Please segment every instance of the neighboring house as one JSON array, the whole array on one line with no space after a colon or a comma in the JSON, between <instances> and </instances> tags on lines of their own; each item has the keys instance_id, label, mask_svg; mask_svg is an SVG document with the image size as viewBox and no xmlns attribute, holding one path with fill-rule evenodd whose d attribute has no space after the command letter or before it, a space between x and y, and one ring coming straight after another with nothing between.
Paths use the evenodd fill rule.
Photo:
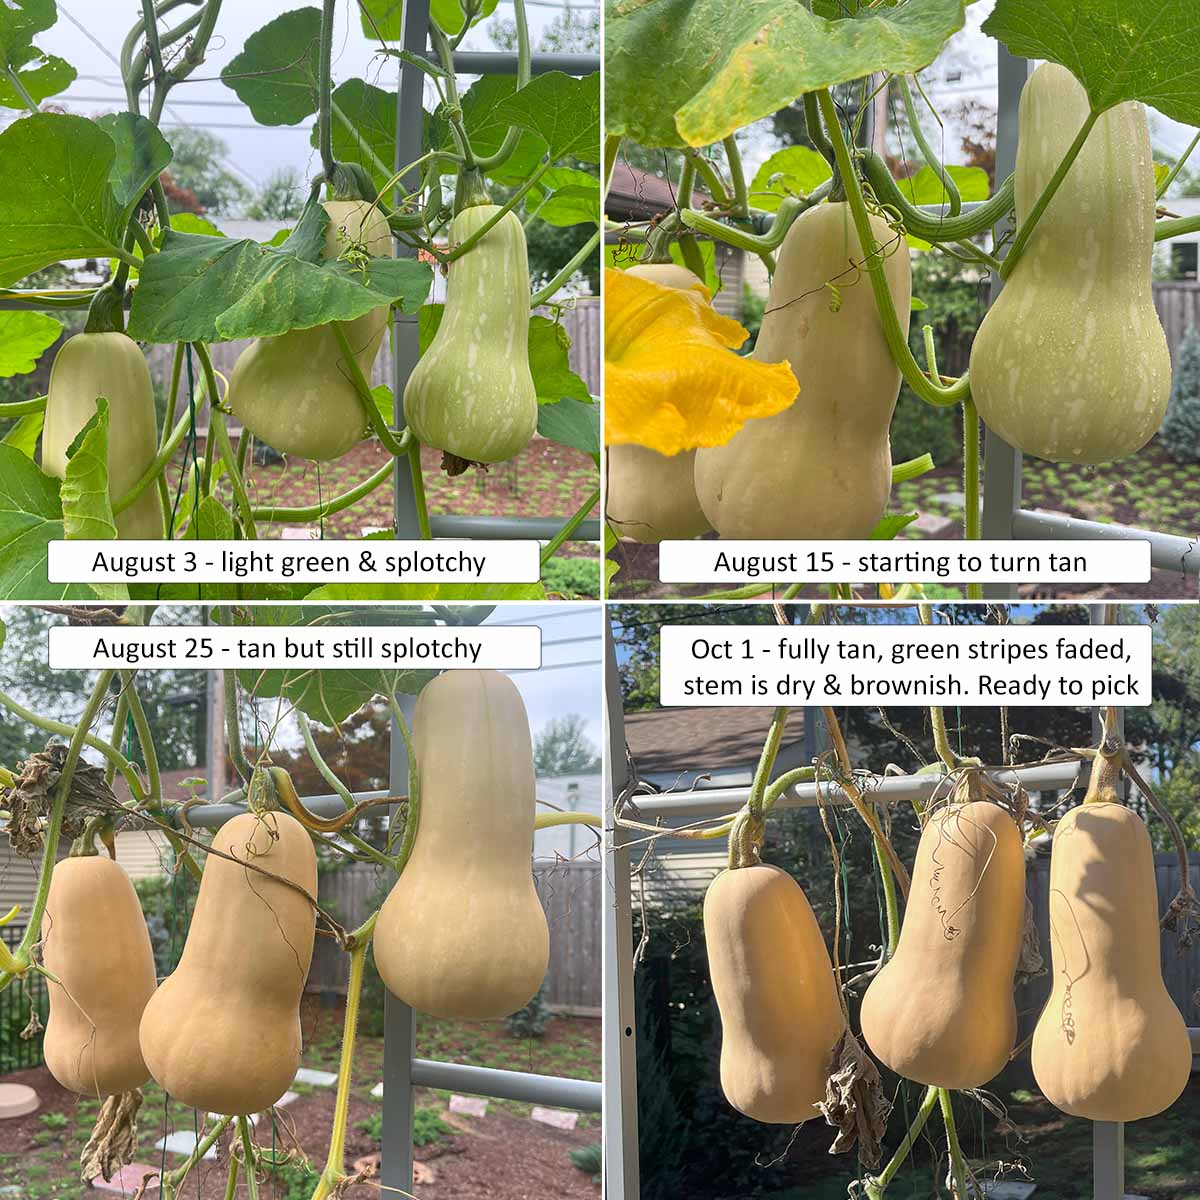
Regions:
<instances>
[{"instance_id":1,"label":"neighboring house","mask_svg":"<svg viewBox=\"0 0 1200 1200\"><path fill-rule=\"evenodd\" d=\"M772 709L744 707L673 707L625 714L625 737L641 780L664 791L749 786L771 721ZM725 840L710 841L661 838L643 876L646 898L698 899L713 877L728 864ZM806 745L803 709L791 710L772 777L810 762L811 751ZM669 821L669 825L686 825L687 819Z\"/></svg>"},{"instance_id":2,"label":"neighboring house","mask_svg":"<svg viewBox=\"0 0 1200 1200\"><path fill-rule=\"evenodd\" d=\"M646 222L662 216L677 207L673 183L618 161L614 169L606 203L606 214L611 221L622 223ZM741 251L716 242L716 272L724 285L714 298L714 307L723 314L740 320L742 312L743 283L747 277L747 256ZM620 230L608 232L606 240L609 245L620 245L624 240ZM639 243L628 242L628 258L622 257L621 266L629 266ZM702 207L707 197L695 192L688 207ZM765 295L765 270L762 281L756 280Z\"/></svg>"},{"instance_id":3,"label":"neighboring house","mask_svg":"<svg viewBox=\"0 0 1200 1200\"><path fill-rule=\"evenodd\" d=\"M602 775L598 771L592 774L549 777L539 777L537 781L537 799L562 809L602 816ZM596 833L591 827L579 824L552 827L535 832L534 860L540 862L562 859L599 862ZM544 806L539 806L539 813L554 811Z\"/></svg>"},{"instance_id":4,"label":"neighboring house","mask_svg":"<svg viewBox=\"0 0 1200 1200\"><path fill-rule=\"evenodd\" d=\"M1200 275L1200 231L1195 231L1158 242L1159 254L1165 253L1170 270L1170 279L1177 281L1196 281ZM1200 213L1200 196L1166 197L1159 201L1159 206L1167 210L1172 216L1189 217Z\"/></svg>"}]
</instances>

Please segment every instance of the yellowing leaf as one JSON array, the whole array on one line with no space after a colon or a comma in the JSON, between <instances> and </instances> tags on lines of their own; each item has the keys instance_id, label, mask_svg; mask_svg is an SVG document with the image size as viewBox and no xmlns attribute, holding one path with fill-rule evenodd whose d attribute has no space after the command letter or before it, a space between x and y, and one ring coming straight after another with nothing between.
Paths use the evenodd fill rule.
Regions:
<instances>
[{"instance_id":1,"label":"yellowing leaf","mask_svg":"<svg viewBox=\"0 0 1200 1200\"><path fill-rule=\"evenodd\" d=\"M765 364L733 353L749 336L739 323L718 313L707 303L702 289L682 290L670 288L609 268L605 272L605 440L607 444L637 444L667 455L726 443L748 419L770 416L791 405L799 391L796 380L788 363Z\"/></svg>"}]
</instances>

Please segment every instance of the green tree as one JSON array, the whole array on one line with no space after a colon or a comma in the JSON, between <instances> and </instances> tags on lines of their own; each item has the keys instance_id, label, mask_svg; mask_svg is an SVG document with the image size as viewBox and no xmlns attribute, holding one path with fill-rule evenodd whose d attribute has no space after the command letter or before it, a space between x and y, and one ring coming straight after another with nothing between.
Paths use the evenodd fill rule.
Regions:
<instances>
[{"instance_id":1,"label":"green tree","mask_svg":"<svg viewBox=\"0 0 1200 1200\"><path fill-rule=\"evenodd\" d=\"M289 221L299 216L305 202L308 189L303 177L295 167L287 166L272 172L246 209L246 216L251 219Z\"/></svg>"},{"instance_id":2,"label":"green tree","mask_svg":"<svg viewBox=\"0 0 1200 1200\"><path fill-rule=\"evenodd\" d=\"M1200 462L1200 334L1195 327L1190 325L1177 350L1177 359L1167 412L1160 434L1163 445L1172 458L1179 462L1192 463Z\"/></svg>"},{"instance_id":3,"label":"green tree","mask_svg":"<svg viewBox=\"0 0 1200 1200\"><path fill-rule=\"evenodd\" d=\"M571 713L553 719L540 730L534 740L534 760L536 773L540 776L552 777L561 775L599 772L601 761L597 748L586 735L584 718L578 714Z\"/></svg>"},{"instance_id":4,"label":"green tree","mask_svg":"<svg viewBox=\"0 0 1200 1200\"><path fill-rule=\"evenodd\" d=\"M192 127L173 130L171 140L173 156L170 168L171 177L175 184L191 192L209 214L232 215L240 211L249 197L249 188L223 164L229 157L229 147L225 141L209 131Z\"/></svg>"}]
</instances>

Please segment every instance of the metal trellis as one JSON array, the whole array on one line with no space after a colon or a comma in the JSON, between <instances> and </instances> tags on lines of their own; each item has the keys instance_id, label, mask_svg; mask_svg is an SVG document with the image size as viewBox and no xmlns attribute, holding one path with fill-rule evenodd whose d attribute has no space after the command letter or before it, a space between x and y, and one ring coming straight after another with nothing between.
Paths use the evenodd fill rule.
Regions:
<instances>
[{"instance_id":1,"label":"metal trellis","mask_svg":"<svg viewBox=\"0 0 1200 1200\"><path fill-rule=\"evenodd\" d=\"M609 781L605 812L606 886L603 910L605 1015L603 1076L604 1096L604 1200L639 1200L639 1147L637 1113L637 1050L629 832L615 825L615 807L628 782L623 708L611 622L606 631L606 707ZM750 785L640 796L636 799L640 818L650 822L658 818L710 819L737 810L749 797ZM1093 1200L1124 1200L1124 1125L1095 1122L1093 1137ZM1086 766L1069 762L992 770L991 775L1002 783L1021 782L1027 790L1069 790L1086 781ZM891 805L927 800L942 781L940 776L926 774L884 777L871 791L872 800ZM817 784L794 785L779 798L777 808L813 807L817 799ZM836 786L821 785L824 802L844 805L850 802ZM805 709L805 732L819 725L816 710ZM1189 1029L1194 1053L1200 1054L1200 1027ZM1103 623L1104 605L1090 608L1092 624Z\"/></svg>"},{"instance_id":2,"label":"metal trellis","mask_svg":"<svg viewBox=\"0 0 1200 1200\"><path fill-rule=\"evenodd\" d=\"M1102 541L1145 540L1150 543L1152 567L1200 578L1200 532L1190 537L1125 526L1107 524L1022 508L1022 453L985 427L982 535L985 539L1011 540ZM996 179L1004 178L1015 170L1018 133L1018 108L1021 90L1030 72L1031 60L1012 56L1003 44L998 43L998 98L996 152ZM985 585L984 594L989 599L1017 599L1016 584ZM993 272L990 299L994 302L1002 285L998 276Z\"/></svg>"}]
</instances>

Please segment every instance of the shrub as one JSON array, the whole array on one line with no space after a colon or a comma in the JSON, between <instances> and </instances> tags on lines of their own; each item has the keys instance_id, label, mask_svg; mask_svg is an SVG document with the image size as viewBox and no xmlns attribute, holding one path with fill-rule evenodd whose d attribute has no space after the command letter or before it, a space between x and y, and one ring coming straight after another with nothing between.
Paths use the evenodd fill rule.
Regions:
<instances>
[{"instance_id":1,"label":"shrub","mask_svg":"<svg viewBox=\"0 0 1200 1200\"><path fill-rule=\"evenodd\" d=\"M186 938L198 890L198 883L186 869L174 873L136 880L134 886L145 916L159 976L163 977L172 972L178 963ZM203 854L198 852L195 856L198 861L203 861Z\"/></svg>"},{"instance_id":2,"label":"shrub","mask_svg":"<svg viewBox=\"0 0 1200 1200\"><path fill-rule=\"evenodd\" d=\"M936 466L954 462L961 456L961 437L957 406L935 407L924 402L905 384L901 389L890 432L893 461L898 463L919 457L926 452L931 454Z\"/></svg>"},{"instance_id":3,"label":"shrub","mask_svg":"<svg viewBox=\"0 0 1200 1200\"><path fill-rule=\"evenodd\" d=\"M442 1119L436 1110L427 1108L417 1108L413 1115L413 1144L417 1147L423 1147L453 1133L453 1128ZM367 1134L376 1143L382 1139L383 1114L377 1111L358 1123L357 1128Z\"/></svg>"},{"instance_id":4,"label":"shrub","mask_svg":"<svg viewBox=\"0 0 1200 1200\"><path fill-rule=\"evenodd\" d=\"M594 557L564 557L556 555L542 567L542 581L546 592L558 592L571 597L598 598L600 586L600 564Z\"/></svg>"},{"instance_id":5,"label":"shrub","mask_svg":"<svg viewBox=\"0 0 1200 1200\"><path fill-rule=\"evenodd\" d=\"M553 1015L545 1000L545 988L544 984L527 1004L505 1019L505 1025L512 1035L519 1038L539 1037L543 1035L547 1026Z\"/></svg>"},{"instance_id":6,"label":"shrub","mask_svg":"<svg viewBox=\"0 0 1200 1200\"><path fill-rule=\"evenodd\" d=\"M1200 462L1200 333L1194 325L1189 327L1178 348L1174 377L1167 412L1160 434L1163 445L1172 458L1179 462L1192 463Z\"/></svg>"},{"instance_id":7,"label":"shrub","mask_svg":"<svg viewBox=\"0 0 1200 1200\"><path fill-rule=\"evenodd\" d=\"M594 1181L598 1182L602 1169L602 1148L600 1144L596 1143L569 1151L569 1159L576 1168L592 1177Z\"/></svg>"}]
</instances>

